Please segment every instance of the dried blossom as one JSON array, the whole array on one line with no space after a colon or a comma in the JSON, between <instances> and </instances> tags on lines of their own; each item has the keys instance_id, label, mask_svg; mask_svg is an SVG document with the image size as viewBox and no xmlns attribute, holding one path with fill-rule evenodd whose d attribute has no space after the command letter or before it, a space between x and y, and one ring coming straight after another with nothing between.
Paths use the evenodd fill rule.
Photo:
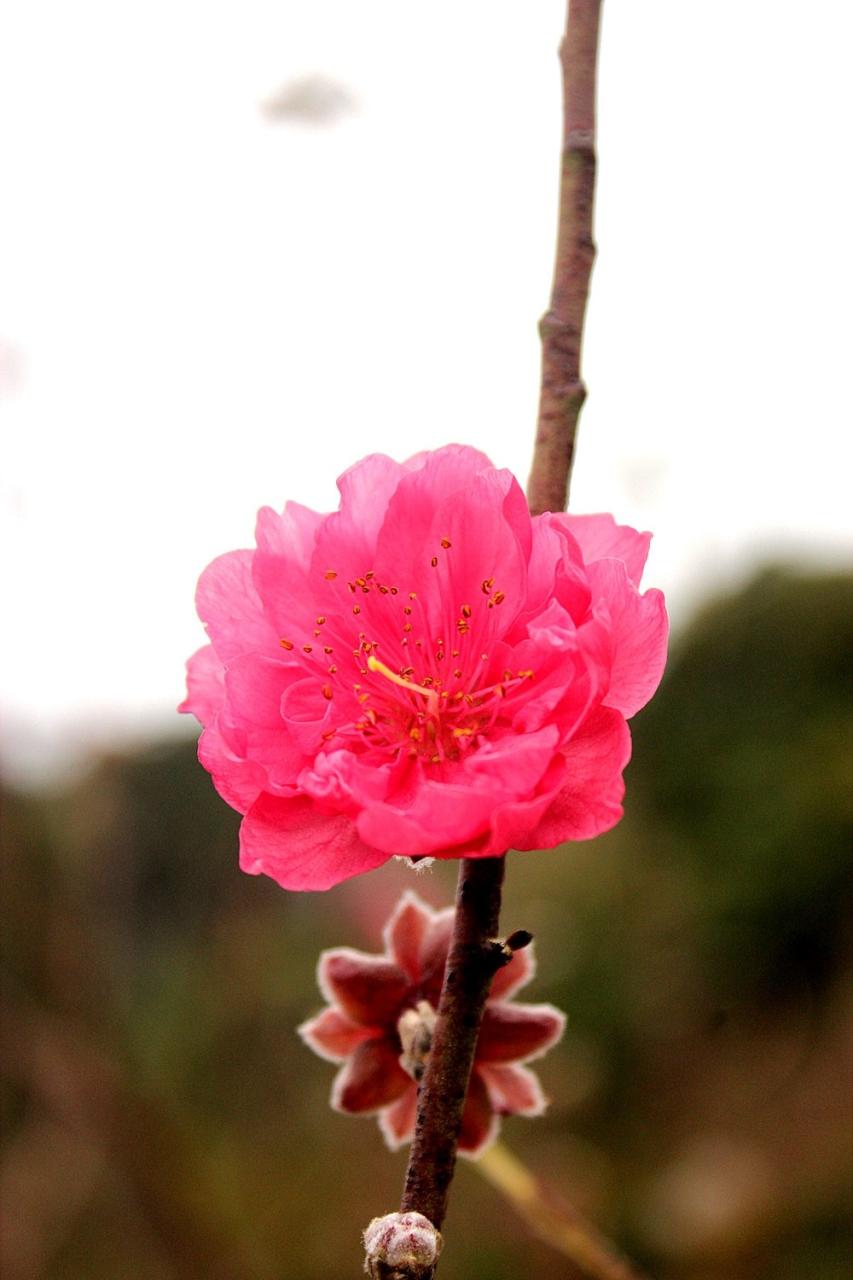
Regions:
<instances>
[{"instance_id":1,"label":"dried blossom","mask_svg":"<svg viewBox=\"0 0 853 1280\"><path fill-rule=\"evenodd\" d=\"M384 930L385 953L376 956L345 947L322 952L317 979L329 1006L298 1029L304 1040L319 1055L342 1065L334 1080L331 1102L337 1110L358 1114L378 1114L381 1130L392 1149L409 1140L414 1130L418 1081L425 1067L453 924L453 908L435 912L411 891L400 899ZM549 1004L517 1005L511 997L532 978L535 969L532 945L518 951L494 977L483 1020L462 1121L459 1149L476 1157L495 1137L502 1114L540 1115L547 1103L535 1074L524 1064L544 1054L563 1034L565 1015Z\"/></svg>"}]
</instances>

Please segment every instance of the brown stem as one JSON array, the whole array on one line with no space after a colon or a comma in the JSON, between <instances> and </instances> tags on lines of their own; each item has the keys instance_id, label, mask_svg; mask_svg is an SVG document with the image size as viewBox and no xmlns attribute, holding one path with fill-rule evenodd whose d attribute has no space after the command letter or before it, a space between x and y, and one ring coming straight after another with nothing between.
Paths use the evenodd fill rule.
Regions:
<instances>
[{"instance_id":1,"label":"brown stem","mask_svg":"<svg viewBox=\"0 0 853 1280\"><path fill-rule=\"evenodd\" d=\"M556 255L550 307L540 322L542 349L541 391L533 461L528 483L528 499L532 514L563 510L566 505L579 415L587 393L580 372L583 328L590 277L595 254L592 229L596 169L595 128L596 66L601 0L569 0L565 33L560 49L563 83L563 142Z\"/></svg>"},{"instance_id":2,"label":"brown stem","mask_svg":"<svg viewBox=\"0 0 853 1280\"><path fill-rule=\"evenodd\" d=\"M504 867L504 858L462 859L458 881L455 922L438 1009L433 1043L419 1092L415 1134L411 1148L400 1212L422 1212L439 1230L445 1216L449 1187L454 1171L459 1130L482 1016L493 975L510 956L496 942Z\"/></svg>"},{"instance_id":3,"label":"brown stem","mask_svg":"<svg viewBox=\"0 0 853 1280\"><path fill-rule=\"evenodd\" d=\"M565 508L578 415L586 393L580 378L581 335L593 258L592 213L595 177L594 120L596 58L601 0L570 0L562 45L564 133L557 256L550 309L541 322L543 358L540 411L527 498L532 514ZM433 1043L419 1092L416 1127L407 1169L400 1213L422 1213L438 1230L444 1221L466 1094L488 990L495 971L509 959L510 951L496 943L504 866L504 859L462 859L459 875L455 925L440 998ZM369 1262L370 1274L394 1280L426 1280L434 1265L425 1270L414 1262L392 1268L375 1259Z\"/></svg>"}]
</instances>

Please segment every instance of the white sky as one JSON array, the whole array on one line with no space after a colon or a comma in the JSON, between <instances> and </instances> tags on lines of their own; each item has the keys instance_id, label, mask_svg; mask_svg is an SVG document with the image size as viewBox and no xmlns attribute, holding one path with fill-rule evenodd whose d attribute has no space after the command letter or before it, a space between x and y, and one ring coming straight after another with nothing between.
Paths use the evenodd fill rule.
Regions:
<instances>
[{"instance_id":1,"label":"white sky","mask_svg":"<svg viewBox=\"0 0 853 1280\"><path fill-rule=\"evenodd\" d=\"M564 0L284 0L6 1L0 23L0 366L3 647L0 676L8 767L77 761L85 744L172 723L186 655L204 639L191 604L197 573L218 552L250 543L257 506L293 498L325 509L335 505L334 476L367 451L402 456L455 439L473 443L526 477L538 391L537 319L547 304L552 264L560 122L557 56ZM648 580L666 588L676 621L708 590L742 577L767 556L788 554L826 564L850 557L851 316L850 61L853 9L839 0L606 0L600 71L597 261L583 365L590 389L572 489L575 510L606 509L657 534ZM358 108L327 128L269 122L259 107L292 78L318 72L344 84Z\"/></svg>"}]
</instances>

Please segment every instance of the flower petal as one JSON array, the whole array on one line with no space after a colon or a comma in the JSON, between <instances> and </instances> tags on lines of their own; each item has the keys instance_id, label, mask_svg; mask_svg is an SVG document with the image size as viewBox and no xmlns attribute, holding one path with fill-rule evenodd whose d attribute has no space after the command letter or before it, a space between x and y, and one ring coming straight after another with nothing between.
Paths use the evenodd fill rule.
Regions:
<instances>
[{"instance_id":1,"label":"flower petal","mask_svg":"<svg viewBox=\"0 0 853 1280\"><path fill-rule=\"evenodd\" d=\"M477 1047L477 1063L485 1063L526 1061L542 1055L562 1037L566 1022L565 1015L551 1004L519 1005L503 1001L487 1003Z\"/></svg>"},{"instance_id":2,"label":"flower petal","mask_svg":"<svg viewBox=\"0 0 853 1280\"><path fill-rule=\"evenodd\" d=\"M516 846L529 849L552 848L565 841L589 839L613 827L621 819L624 788L622 772L630 757L631 743L629 730L621 714L606 708L601 708L590 716L584 726L564 749L566 783L553 798L535 828L530 831L523 845L517 839Z\"/></svg>"},{"instance_id":3,"label":"flower petal","mask_svg":"<svg viewBox=\"0 0 853 1280\"><path fill-rule=\"evenodd\" d=\"M421 979L421 990L424 998L437 1007L455 920L455 911L453 906L433 914L422 944L420 961Z\"/></svg>"},{"instance_id":4,"label":"flower petal","mask_svg":"<svg viewBox=\"0 0 853 1280\"><path fill-rule=\"evenodd\" d=\"M276 633L276 644L282 638L294 641L308 635L313 628L313 620L317 613L314 579L309 571L309 558L317 532L325 518L289 502L281 515L266 506L258 512L256 528L257 549L252 560L252 579L257 596Z\"/></svg>"},{"instance_id":5,"label":"flower petal","mask_svg":"<svg viewBox=\"0 0 853 1280\"><path fill-rule=\"evenodd\" d=\"M194 714L203 726L211 722L224 701L225 693L223 680L224 669L212 645L206 645L193 654L187 663L187 696L178 708L178 712Z\"/></svg>"},{"instance_id":6,"label":"flower petal","mask_svg":"<svg viewBox=\"0 0 853 1280\"><path fill-rule=\"evenodd\" d=\"M351 1020L338 1008L331 1007L323 1010L319 1014L303 1023L296 1030L304 1041L315 1053L329 1061L341 1062L346 1058L362 1043L375 1036L371 1028L359 1025Z\"/></svg>"},{"instance_id":7,"label":"flower petal","mask_svg":"<svg viewBox=\"0 0 853 1280\"><path fill-rule=\"evenodd\" d=\"M337 1110L352 1113L366 1113L378 1111L401 1097L412 1084L411 1077L399 1066L397 1049L389 1039L371 1039L358 1046L338 1073L333 1083L331 1105Z\"/></svg>"},{"instance_id":8,"label":"flower petal","mask_svg":"<svg viewBox=\"0 0 853 1280\"><path fill-rule=\"evenodd\" d=\"M379 1125L387 1144L391 1150L395 1150L413 1137L417 1111L417 1089L414 1082L410 1081L410 1086L400 1098L382 1111L379 1116Z\"/></svg>"},{"instance_id":9,"label":"flower petal","mask_svg":"<svg viewBox=\"0 0 853 1280\"><path fill-rule=\"evenodd\" d=\"M603 560L589 567L589 574L595 593L606 605L610 618L613 657L609 690L604 700L606 705L614 707L628 717L632 716L649 700L660 682L667 655L668 621L662 593L654 588L641 595L628 578L626 567L617 560Z\"/></svg>"},{"instance_id":10,"label":"flower petal","mask_svg":"<svg viewBox=\"0 0 853 1280\"><path fill-rule=\"evenodd\" d=\"M196 593L196 607L219 657L224 663L241 653L252 651L274 653L278 645L278 638L266 617L252 578L253 550L241 550L220 555L201 574Z\"/></svg>"},{"instance_id":11,"label":"flower petal","mask_svg":"<svg viewBox=\"0 0 853 1280\"><path fill-rule=\"evenodd\" d=\"M396 1028L396 1020L408 990L407 977L396 964L385 956L364 953L351 948L336 948L322 952L318 966L318 985L328 1001L339 1006L351 1019L365 1026L378 1027L389 1025Z\"/></svg>"},{"instance_id":12,"label":"flower petal","mask_svg":"<svg viewBox=\"0 0 853 1280\"><path fill-rule=\"evenodd\" d=\"M537 1116L543 1113L548 1104L537 1076L527 1068L518 1064L489 1064L481 1063L474 1068L483 1080L488 1091L491 1103L496 1113L503 1115L518 1114L528 1116Z\"/></svg>"},{"instance_id":13,"label":"flower petal","mask_svg":"<svg viewBox=\"0 0 853 1280\"><path fill-rule=\"evenodd\" d=\"M247 812L267 786L267 770L259 764L234 751L222 730L222 716L221 714L202 732L198 746L198 759L211 775L215 787L220 796L233 808L242 814Z\"/></svg>"},{"instance_id":14,"label":"flower petal","mask_svg":"<svg viewBox=\"0 0 853 1280\"><path fill-rule=\"evenodd\" d=\"M618 559L624 563L630 580L638 586L645 565L651 540L651 533L638 531L629 526L618 525L610 513L582 515L560 513L560 517L580 546L587 565L606 558Z\"/></svg>"},{"instance_id":15,"label":"flower petal","mask_svg":"<svg viewBox=\"0 0 853 1280\"><path fill-rule=\"evenodd\" d=\"M489 993L489 1001L508 999L531 981L536 972L536 962L533 943L532 942L521 950L514 952L511 961L496 972Z\"/></svg>"},{"instance_id":16,"label":"flower petal","mask_svg":"<svg viewBox=\"0 0 853 1280\"><path fill-rule=\"evenodd\" d=\"M350 877L383 864L390 855L362 842L351 820L343 815L318 812L309 798L302 796L288 798L262 793L247 812L240 829L240 867L251 874L268 874L284 888L304 890L327 889Z\"/></svg>"},{"instance_id":17,"label":"flower petal","mask_svg":"<svg viewBox=\"0 0 853 1280\"><path fill-rule=\"evenodd\" d=\"M475 1159L496 1138L499 1127L499 1119L493 1109L487 1088L479 1072L475 1069L470 1080L463 1114L459 1140L459 1153Z\"/></svg>"},{"instance_id":18,"label":"flower petal","mask_svg":"<svg viewBox=\"0 0 853 1280\"><path fill-rule=\"evenodd\" d=\"M413 891L407 890L399 900L383 931L383 937L387 953L406 974L412 983L418 983L421 973L421 950L434 913Z\"/></svg>"},{"instance_id":19,"label":"flower petal","mask_svg":"<svg viewBox=\"0 0 853 1280\"><path fill-rule=\"evenodd\" d=\"M282 731L283 727L281 705L283 695L298 673L281 661L254 653L249 653L233 659L225 674L225 686L231 711L241 722Z\"/></svg>"}]
</instances>

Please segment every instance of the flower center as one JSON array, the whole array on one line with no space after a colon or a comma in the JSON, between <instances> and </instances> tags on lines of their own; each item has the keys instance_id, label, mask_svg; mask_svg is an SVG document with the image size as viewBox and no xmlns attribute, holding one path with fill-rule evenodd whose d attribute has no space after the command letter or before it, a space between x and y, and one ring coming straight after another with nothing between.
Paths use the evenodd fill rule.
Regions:
<instances>
[{"instance_id":1,"label":"flower center","mask_svg":"<svg viewBox=\"0 0 853 1280\"><path fill-rule=\"evenodd\" d=\"M534 676L533 671L504 669L499 678L490 669L495 613L507 598L492 574L483 578L473 604L461 599L454 578L450 538L443 538L422 569L425 574L437 573L439 590L430 592L428 609L415 591L401 592L398 586L379 581L373 569L347 582L333 569L326 569L320 589L328 602L326 613L317 615L311 636L301 646L284 637L279 643L320 679L322 694L340 713L324 736L326 741L359 738L366 747L389 751L433 764L458 759L499 719L504 698ZM343 585L356 600L342 609L341 592Z\"/></svg>"},{"instance_id":2,"label":"flower center","mask_svg":"<svg viewBox=\"0 0 853 1280\"><path fill-rule=\"evenodd\" d=\"M432 1045L436 1018L436 1012L428 1001L420 1000L416 1006L405 1010L398 1020L397 1028L402 1050L400 1064L415 1081L421 1080Z\"/></svg>"}]
</instances>

